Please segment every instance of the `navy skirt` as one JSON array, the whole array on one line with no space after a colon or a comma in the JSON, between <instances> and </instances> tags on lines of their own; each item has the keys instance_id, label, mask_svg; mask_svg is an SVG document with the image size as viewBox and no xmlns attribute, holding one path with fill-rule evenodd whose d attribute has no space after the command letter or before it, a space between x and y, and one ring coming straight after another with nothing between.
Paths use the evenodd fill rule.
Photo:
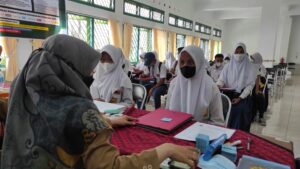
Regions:
<instances>
[{"instance_id":1,"label":"navy skirt","mask_svg":"<svg viewBox=\"0 0 300 169\"><path fill-rule=\"evenodd\" d=\"M246 97L248 98L243 99L237 104L232 106L231 112L229 120L229 125L228 127L233 129L237 129L248 132L250 131L252 114L252 109L251 111L252 106L252 102L251 97Z\"/></svg>"}]
</instances>

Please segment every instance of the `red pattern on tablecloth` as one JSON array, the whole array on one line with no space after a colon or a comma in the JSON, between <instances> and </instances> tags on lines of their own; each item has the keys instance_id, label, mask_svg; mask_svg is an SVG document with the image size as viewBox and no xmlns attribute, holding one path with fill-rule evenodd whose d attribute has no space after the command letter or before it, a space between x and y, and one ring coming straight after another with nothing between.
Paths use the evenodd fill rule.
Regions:
<instances>
[{"instance_id":1,"label":"red pattern on tablecloth","mask_svg":"<svg viewBox=\"0 0 300 169\"><path fill-rule=\"evenodd\" d=\"M144 150L152 148L164 143L174 143L180 145L195 146L194 142L185 141L173 138L174 134L175 135L189 126L195 122L191 122L186 124L174 133L167 135L162 134L135 126L120 128L116 129L112 137L112 143L118 147L121 154L125 154L138 153ZM230 139L230 141L241 140L244 148L238 151L238 159L243 155L247 155L263 159L268 160L287 165L291 166L292 169L295 169L294 157L293 153L263 139L248 133L241 131L237 130L234 135ZM125 114L136 117L139 117L149 112L132 108L127 110ZM251 147L249 152L246 150L247 146L247 141L248 137L252 139Z\"/></svg>"}]
</instances>

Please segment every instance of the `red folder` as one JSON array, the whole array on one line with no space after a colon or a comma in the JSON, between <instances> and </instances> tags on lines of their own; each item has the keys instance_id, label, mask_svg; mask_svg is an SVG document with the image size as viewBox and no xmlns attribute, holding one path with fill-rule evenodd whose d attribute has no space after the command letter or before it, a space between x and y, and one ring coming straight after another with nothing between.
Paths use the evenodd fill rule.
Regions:
<instances>
[{"instance_id":1,"label":"red folder","mask_svg":"<svg viewBox=\"0 0 300 169\"><path fill-rule=\"evenodd\" d=\"M161 133L167 134L172 132L187 122L191 121L192 119L192 115L186 113L173 111L164 109L158 109L154 111L143 116L138 119L137 125L148 129L154 130Z\"/></svg>"}]
</instances>

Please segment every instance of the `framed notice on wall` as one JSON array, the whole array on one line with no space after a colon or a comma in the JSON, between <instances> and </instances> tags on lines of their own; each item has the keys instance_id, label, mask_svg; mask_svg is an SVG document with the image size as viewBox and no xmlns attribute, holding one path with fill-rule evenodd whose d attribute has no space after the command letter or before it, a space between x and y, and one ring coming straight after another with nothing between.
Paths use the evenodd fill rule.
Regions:
<instances>
[{"instance_id":1,"label":"framed notice on wall","mask_svg":"<svg viewBox=\"0 0 300 169\"><path fill-rule=\"evenodd\" d=\"M65 10L65 0L0 0L0 36L20 37L27 38L44 39L54 34L59 33L60 29L64 29L66 24Z\"/></svg>"}]
</instances>

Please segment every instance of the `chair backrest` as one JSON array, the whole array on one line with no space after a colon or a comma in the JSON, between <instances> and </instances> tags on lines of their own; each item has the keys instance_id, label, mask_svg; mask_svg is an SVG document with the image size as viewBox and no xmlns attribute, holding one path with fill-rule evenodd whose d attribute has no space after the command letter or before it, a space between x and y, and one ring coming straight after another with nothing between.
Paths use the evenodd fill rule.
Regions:
<instances>
[{"instance_id":1,"label":"chair backrest","mask_svg":"<svg viewBox=\"0 0 300 169\"><path fill-rule=\"evenodd\" d=\"M221 96L223 108L223 112L225 123L226 128L228 126L228 122L230 117L231 108L232 104L231 106L231 101L228 96L224 95L226 94L221 93Z\"/></svg>"},{"instance_id":2,"label":"chair backrest","mask_svg":"<svg viewBox=\"0 0 300 169\"><path fill-rule=\"evenodd\" d=\"M137 108L142 109L144 106L147 95L147 91L146 88L142 85L134 83L132 83L133 87L133 99L136 103L140 102L141 103L139 107Z\"/></svg>"}]
</instances>

